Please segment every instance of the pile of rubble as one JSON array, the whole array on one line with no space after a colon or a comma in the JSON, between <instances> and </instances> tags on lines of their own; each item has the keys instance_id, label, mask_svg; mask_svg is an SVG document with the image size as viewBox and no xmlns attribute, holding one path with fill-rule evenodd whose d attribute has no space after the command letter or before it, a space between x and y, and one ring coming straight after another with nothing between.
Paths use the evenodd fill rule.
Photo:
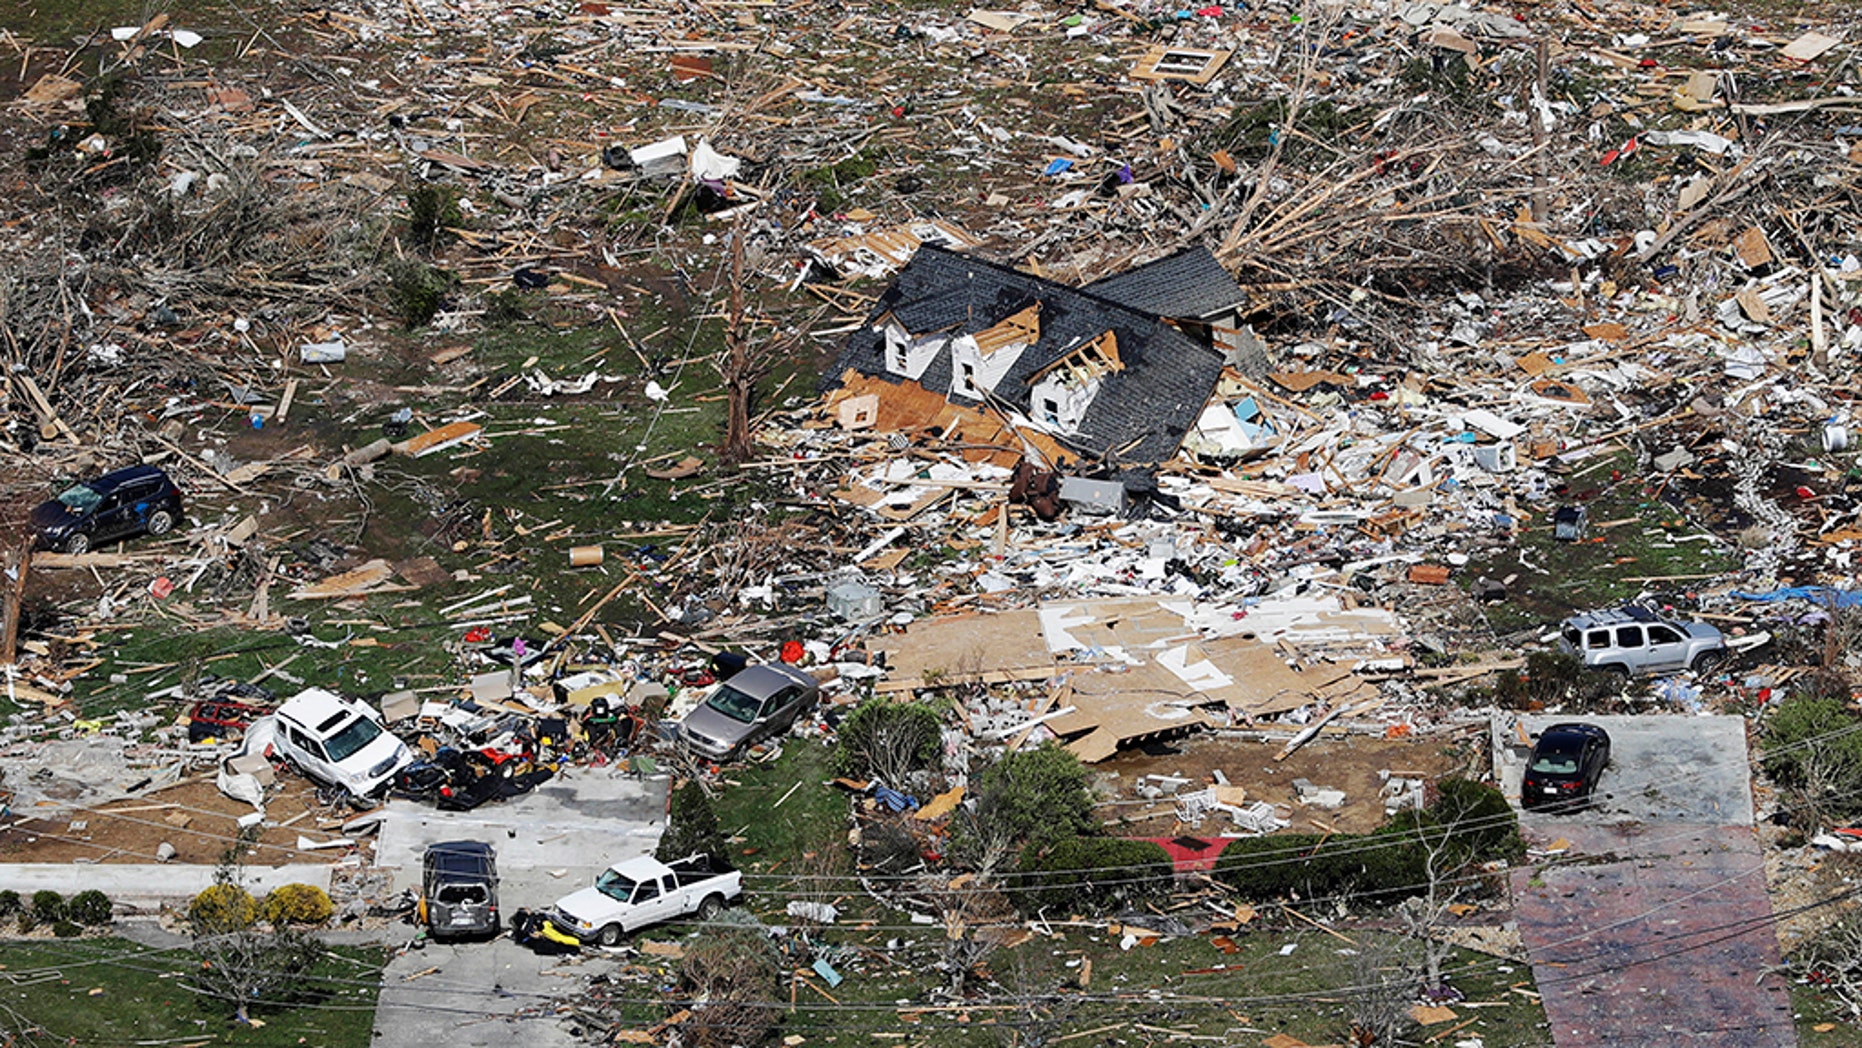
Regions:
<instances>
[{"instance_id":1,"label":"pile of rubble","mask_svg":"<svg viewBox=\"0 0 1862 1048\"><path fill-rule=\"evenodd\" d=\"M338 620L283 615L283 600L335 606L522 569L518 555L465 540L494 533L491 508L390 474L387 465L566 427L546 418L492 433L482 408L501 397L671 400L693 340L628 319L687 295L733 241L760 305L752 314L798 330L802 299L840 317L799 333L835 346L818 405L760 419L760 471L806 515L699 527L633 522L627 576L584 597L563 627L514 583L449 603L427 629L465 660L438 684L355 681L422 755L431 795L490 799L493 781L578 761L632 760L664 740L716 650L796 651L836 704L964 686L957 721L975 750L1059 742L1089 761L1198 730L1259 731L1294 744L1323 730L1427 734L1473 723L1428 689L1518 665L1518 648L1570 607L1642 597L1750 629L1801 622L1857 588L1849 378L1862 343L1862 264L1852 252L1859 148L1848 124L1854 51L1828 24L1691 16L1629 6L1510 15L1454 3L1177 9L1145 0L1076 11L621 10L338 3L289 17L307 73L272 83L258 66L200 80L192 30L156 18L58 70L40 68L7 115L36 164L6 208L6 463L21 488L128 457L165 463L210 500L200 528L149 550L9 557L8 695L57 706L131 608L187 630L229 625L290 636L304 655L366 640ZM452 339L525 294L618 331L644 371L588 360L573 374L523 368L405 394L469 391L443 410L404 408L359 447L275 446L239 462L223 447L342 400L344 366L387 353L371 285L432 307L402 317ZM357 536L387 483L432 512L434 553L390 562L334 538L268 535L261 519L286 500L355 500ZM74 617L14 650L27 578L65 568L123 573L65 609ZM1669 702L1757 694L1800 670L1762 665L1661 683ZM663 629L616 637L600 614L616 598L649 606ZM703 464L642 459L632 451L619 469L687 480ZM514 533L554 535L558 521L502 506ZM358 246L386 217L410 259ZM440 345L423 362L443 375L471 349ZM202 693L195 678L177 701L272 699ZM594 698L619 711L591 732ZM366 69L349 51L401 56Z\"/></svg>"}]
</instances>

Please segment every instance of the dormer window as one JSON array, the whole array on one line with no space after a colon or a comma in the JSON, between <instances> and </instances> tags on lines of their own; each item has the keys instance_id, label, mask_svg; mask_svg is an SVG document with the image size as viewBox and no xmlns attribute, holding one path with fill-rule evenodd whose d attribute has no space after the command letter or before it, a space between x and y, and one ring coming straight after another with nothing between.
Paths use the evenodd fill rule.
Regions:
<instances>
[{"instance_id":1,"label":"dormer window","mask_svg":"<svg viewBox=\"0 0 1862 1048\"><path fill-rule=\"evenodd\" d=\"M982 399L982 392L978 387L976 381L977 370L974 362L968 361L959 361L957 367L957 378L952 391L972 399Z\"/></svg>"},{"instance_id":2,"label":"dormer window","mask_svg":"<svg viewBox=\"0 0 1862 1048\"><path fill-rule=\"evenodd\" d=\"M1032 378L1031 403L1039 405L1038 417L1041 422L1062 432L1076 432L1106 376L1124 370L1124 365L1119 356L1115 332L1107 331L1098 337L1082 344L1048 365Z\"/></svg>"},{"instance_id":3,"label":"dormer window","mask_svg":"<svg viewBox=\"0 0 1862 1048\"><path fill-rule=\"evenodd\" d=\"M946 344L946 332L934 332L921 335L912 334L894 315L886 314L876 325L882 336L884 364L888 373L912 380L920 379L932 360Z\"/></svg>"},{"instance_id":4,"label":"dormer window","mask_svg":"<svg viewBox=\"0 0 1862 1048\"><path fill-rule=\"evenodd\" d=\"M973 334L954 339L951 343L952 365L951 396L977 401L983 401L1011 370L1023 352L1040 338L1040 302L1035 302Z\"/></svg>"}]
</instances>

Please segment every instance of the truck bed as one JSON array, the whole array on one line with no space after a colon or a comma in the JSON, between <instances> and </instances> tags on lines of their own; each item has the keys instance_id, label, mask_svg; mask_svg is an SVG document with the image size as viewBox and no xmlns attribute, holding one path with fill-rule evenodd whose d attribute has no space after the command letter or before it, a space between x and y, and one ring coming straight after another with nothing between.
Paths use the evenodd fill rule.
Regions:
<instances>
[{"instance_id":1,"label":"truck bed","mask_svg":"<svg viewBox=\"0 0 1862 1048\"><path fill-rule=\"evenodd\" d=\"M686 887L696 883L736 872L734 866L722 856L708 855L696 855L667 864L679 888Z\"/></svg>"}]
</instances>

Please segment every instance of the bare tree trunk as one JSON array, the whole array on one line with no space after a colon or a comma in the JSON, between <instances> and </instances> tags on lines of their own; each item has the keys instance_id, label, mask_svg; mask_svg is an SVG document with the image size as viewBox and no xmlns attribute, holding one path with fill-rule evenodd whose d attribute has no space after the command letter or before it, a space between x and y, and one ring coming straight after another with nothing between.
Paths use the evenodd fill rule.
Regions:
<instances>
[{"instance_id":1,"label":"bare tree trunk","mask_svg":"<svg viewBox=\"0 0 1862 1048\"><path fill-rule=\"evenodd\" d=\"M17 641L23 602L23 595L30 566L33 539L29 536L21 540L16 548L8 550L5 557L5 572L7 579L0 601L0 665L14 665L17 660Z\"/></svg>"},{"instance_id":2,"label":"bare tree trunk","mask_svg":"<svg viewBox=\"0 0 1862 1048\"><path fill-rule=\"evenodd\" d=\"M743 229L740 221L733 225L731 253L731 310L725 335L727 358L722 369L727 401L727 423L723 454L728 461L741 462L753 457L754 449L750 425L750 401L753 390L753 373L746 329L743 290Z\"/></svg>"}]
</instances>

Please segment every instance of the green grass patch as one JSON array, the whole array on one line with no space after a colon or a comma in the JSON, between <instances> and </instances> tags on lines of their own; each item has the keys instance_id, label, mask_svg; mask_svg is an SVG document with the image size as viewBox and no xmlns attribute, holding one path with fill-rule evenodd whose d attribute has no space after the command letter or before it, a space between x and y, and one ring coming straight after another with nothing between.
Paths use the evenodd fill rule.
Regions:
<instances>
[{"instance_id":1,"label":"green grass patch","mask_svg":"<svg viewBox=\"0 0 1862 1048\"><path fill-rule=\"evenodd\" d=\"M818 740L795 738L783 740L781 755L772 762L732 768L712 801L721 831L728 840L731 860L747 874L790 870L826 853L845 854L849 794L831 784L833 748Z\"/></svg>"},{"instance_id":2,"label":"green grass patch","mask_svg":"<svg viewBox=\"0 0 1862 1048\"><path fill-rule=\"evenodd\" d=\"M1862 1026L1848 1016L1835 998L1812 987L1793 982L1791 986L1791 997L1800 1048L1857 1048L1862 1045Z\"/></svg>"},{"instance_id":3,"label":"green grass patch","mask_svg":"<svg viewBox=\"0 0 1862 1048\"><path fill-rule=\"evenodd\" d=\"M169 10L172 5L141 0L26 0L16 5L9 5L8 28L30 40L50 44L62 44L70 37L81 37L99 29L107 43L109 30L117 26L142 26L153 13L169 11L173 26L206 34L210 29L233 29L233 17L227 5L209 0L189 4L185 12Z\"/></svg>"},{"instance_id":4,"label":"green grass patch","mask_svg":"<svg viewBox=\"0 0 1862 1048\"><path fill-rule=\"evenodd\" d=\"M44 1032L27 1040L89 1045L159 1044L238 1045L244 1048L353 1048L370 1042L381 969L387 956L380 948L338 947L312 971L314 991L294 1007L255 1008L254 1015L266 1024L256 1028L239 1027L231 1021L231 1010L219 1002L196 996L181 984L197 961L186 947L159 951L124 939L75 939L56 943L0 942L0 962L9 977L5 999L13 1017L37 1024Z\"/></svg>"},{"instance_id":5,"label":"green grass patch","mask_svg":"<svg viewBox=\"0 0 1862 1048\"><path fill-rule=\"evenodd\" d=\"M1739 563L1711 542L1676 540L1701 534L1704 529L1686 520L1679 509L1658 497L1642 480L1632 454L1625 453L1580 465L1569 479L1570 497L1533 506L1513 545L1471 563L1462 578L1513 578L1506 600L1486 606L1487 621L1500 634L1552 624L1575 611L1610 606L1632 598L1650 586L1681 591L1694 584L1684 576L1703 576L1733 570ZM1583 541L1565 542L1553 538L1552 511L1563 504L1581 504L1586 508L1588 527Z\"/></svg>"},{"instance_id":6,"label":"green grass patch","mask_svg":"<svg viewBox=\"0 0 1862 1048\"><path fill-rule=\"evenodd\" d=\"M323 687L352 695L381 693L398 687L397 680L431 685L448 672L451 657L441 646L437 618L418 609L399 609L401 624L381 628L353 612L312 614L310 634L320 640L353 642L331 649L309 649L285 631L247 631L229 627L203 631L178 631L162 620L111 635L113 644L98 653L105 663L74 681L73 706L80 717L93 718L116 712L162 711L147 695L184 683L191 685L212 679L251 680L300 652L317 651L314 659L307 655L292 662L284 671L304 680L303 686ZM282 695L294 694L300 686L276 675L263 682ZM172 714L185 712L187 699L170 699ZM116 675L125 678L123 683L111 682Z\"/></svg>"}]
</instances>

